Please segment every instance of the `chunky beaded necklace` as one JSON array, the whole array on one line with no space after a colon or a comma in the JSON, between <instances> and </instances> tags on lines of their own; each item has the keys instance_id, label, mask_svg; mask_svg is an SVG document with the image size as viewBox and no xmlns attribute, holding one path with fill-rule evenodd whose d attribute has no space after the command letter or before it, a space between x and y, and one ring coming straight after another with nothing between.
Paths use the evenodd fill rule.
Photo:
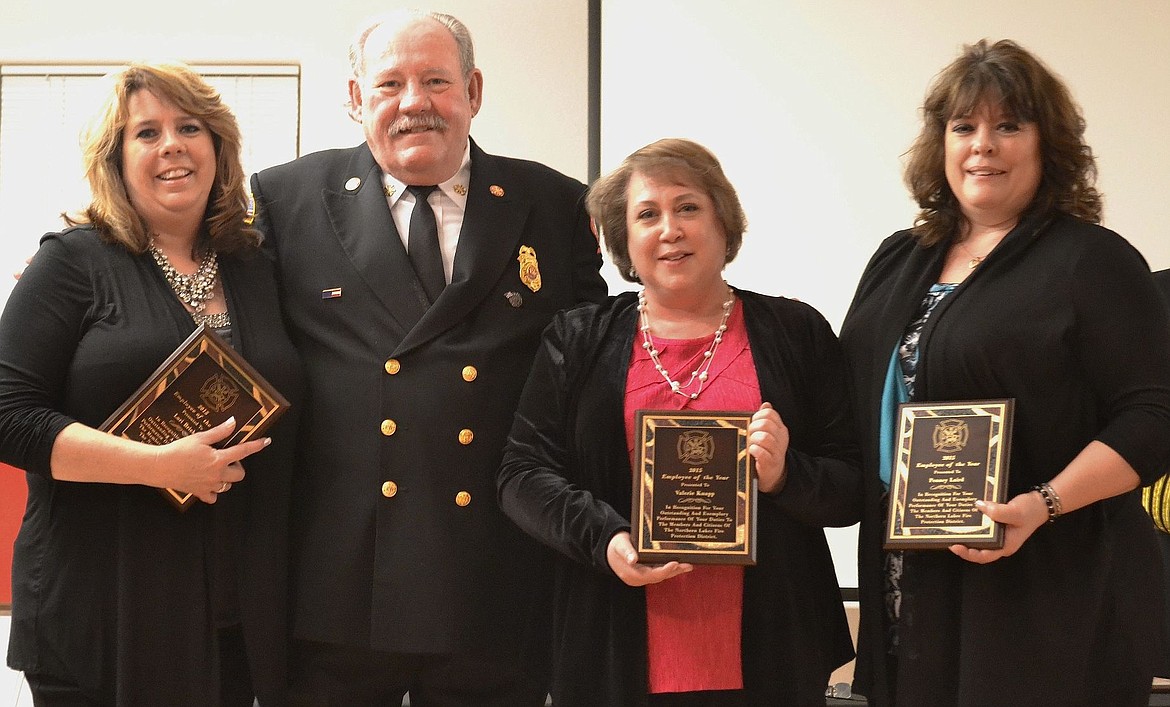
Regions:
<instances>
[{"instance_id":1,"label":"chunky beaded necklace","mask_svg":"<svg viewBox=\"0 0 1170 707\"><path fill-rule=\"evenodd\" d=\"M640 315L640 328L643 339L643 347L648 353L656 368L674 393L687 397L693 400L698 398L708 378L708 372L727 326L734 302L734 293L728 285L728 296L723 305L723 313L720 323L716 329L711 343L703 354L698 366L691 373L690 379L684 384L672 379L660 361L658 351L654 346L650 333L650 326L644 289L638 292L638 308ZM687 389L698 380L697 390L687 393Z\"/></svg>"},{"instance_id":2,"label":"chunky beaded necklace","mask_svg":"<svg viewBox=\"0 0 1170 707\"><path fill-rule=\"evenodd\" d=\"M208 314L203 313L207 303L214 297L214 292L218 277L218 260L214 249L208 248L204 251L195 273L188 275L181 274L173 266L167 257L152 240L149 249L154 260L162 272L166 281L175 294L191 310L191 315L195 322L201 324L205 323L211 327L224 327L231 323L227 312Z\"/></svg>"}]
</instances>

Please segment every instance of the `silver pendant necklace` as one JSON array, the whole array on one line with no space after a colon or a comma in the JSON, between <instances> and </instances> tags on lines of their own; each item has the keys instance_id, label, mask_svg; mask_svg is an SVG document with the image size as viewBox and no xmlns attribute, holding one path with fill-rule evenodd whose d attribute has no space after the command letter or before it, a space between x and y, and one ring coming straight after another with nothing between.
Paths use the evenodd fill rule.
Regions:
<instances>
[{"instance_id":1,"label":"silver pendant necklace","mask_svg":"<svg viewBox=\"0 0 1170 707\"><path fill-rule=\"evenodd\" d=\"M733 290L727 285L727 298L723 305L723 312L720 323L716 329L711 343L703 354L698 366L692 371L689 380L684 384L673 379L661 363L658 350L654 346L650 333L650 325L644 287L638 294L638 308L640 316L640 329L643 339L643 348L647 351L657 370L669 386L672 392L694 400L698 398L708 378L708 373L727 326L734 303ZM698 380L697 388L693 393L687 390Z\"/></svg>"}]
</instances>

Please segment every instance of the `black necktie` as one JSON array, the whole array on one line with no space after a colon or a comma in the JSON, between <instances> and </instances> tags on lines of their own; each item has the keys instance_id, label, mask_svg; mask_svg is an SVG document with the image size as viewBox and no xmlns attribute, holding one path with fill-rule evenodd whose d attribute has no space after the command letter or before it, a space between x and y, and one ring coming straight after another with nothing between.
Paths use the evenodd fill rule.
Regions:
<instances>
[{"instance_id":1,"label":"black necktie","mask_svg":"<svg viewBox=\"0 0 1170 707\"><path fill-rule=\"evenodd\" d=\"M408 186L407 190L416 198L409 224L408 243L408 253L414 269L432 305L444 288L446 283L436 221L433 210L427 200L428 195L438 187L432 186Z\"/></svg>"}]
</instances>

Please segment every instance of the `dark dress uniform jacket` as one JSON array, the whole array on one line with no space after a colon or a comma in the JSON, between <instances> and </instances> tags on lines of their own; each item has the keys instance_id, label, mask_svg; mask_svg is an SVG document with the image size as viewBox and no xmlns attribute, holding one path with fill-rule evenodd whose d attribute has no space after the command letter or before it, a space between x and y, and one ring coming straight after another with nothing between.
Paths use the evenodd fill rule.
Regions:
<instances>
[{"instance_id":1,"label":"dark dress uniform jacket","mask_svg":"<svg viewBox=\"0 0 1170 707\"><path fill-rule=\"evenodd\" d=\"M1148 484L1170 466L1170 322L1142 256L1115 232L1065 216L1053 215L1023 219L975 271L936 307L922 331L914 400L927 401L1015 398L1016 404L1010 458L1009 499L1058 474L1090 441L1097 440L1117 451ZM1014 555L986 565L967 562L947 551L906 551L904 558L897 697L899 705L1027 706L1116 704L1105 691L1118 685L1149 686L1157 647L1161 613L1161 578L1153 531L1137 490L1081 508L1039 528ZM841 335L853 372L867 473L866 507L859 540L860 628L855 689L878 705L889 704L881 549L882 489L877 470L878 418L881 390L890 357L931 284L938 280L948 243L924 249L904 230L883 241L862 276Z\"/></svg>"},{"instance_id":2,"label":"dark dress uniform jacket","mask_svg":"<svg viewBox=\"0 0 1170 707\"><path fill-rule=\"evenodd\" d=\"M539 164L487 155L472 142L469 192L451 282L430 310L393 224L378 166L367 146L320 152L259 173L251 181L261 227L277 257L281 292L291 331L308 371L309 397L295 493L295 634L302 639L406 653L485 652L501 659L542 657L547 625L546 554L503 516L496 504L494 480L505 438L542 329L559 309L605 296L598 245L583 207L584 185ZM521 279L520 248L534 249L540 284ZM539 651L534 657L517 653L526 646Z\"/></svg>"},{"instance_id":3,"label":"dark dress uniform jacket","mask_svg":"<svg viewBox=\"0 0 1170 707\"><path fill-rule=\"evenodd\" d=\"M12 668L75 683L97 701L122 707L166 705L200 707L219 704L219 657L214 628L220 611L213 588L217 532L229 531L220 541L237 573L238 612L254 687L263 704L279 703L287 680L288 501L302 378L296 353L282 326L271 262L261 251L249 257L219 256L235 348L293 404L271 430L272 445L242 461L247 475L212 505L197 503L181 514L154 488L135 485L54 481L49 461L57 433L75 421L97 428L196 328L149 254L134 255L121 246L103 243L92 228L76 228L47 237L10 297L0 324L0 455L4 461L26 470L29 489L27 510L14 547L12 628L7 661Z\"/></svg>"},{"instance_id":4,"label":"dark dress uniform jacket","mask_svg":"<svg viewBox=\"0 0 1170 707\"><path fill-rule=\"evenodd\" d=\"M608 566L607 547L614 534L630 528L633 473L627 448L624 406L627 375L638 324L637 297L625 292L599 307L585 306L559 315L547 330L522 399L498 479L502 506L521 527L559 551L555 587L553 700L558 707L636 707L647 702L647 624L644 588L626 586ZM748 705L763 707L822 705L830 673L854 655L824 526L847 526L859 520L862 482L840 346L827 322L812 308L796 301L738 290L763 400L771 402L789 429L791 441L786 458L787 480L781 492L759 495L757 565L745 569L742 627L743 675Z\"/></svg>"}]
</instances>

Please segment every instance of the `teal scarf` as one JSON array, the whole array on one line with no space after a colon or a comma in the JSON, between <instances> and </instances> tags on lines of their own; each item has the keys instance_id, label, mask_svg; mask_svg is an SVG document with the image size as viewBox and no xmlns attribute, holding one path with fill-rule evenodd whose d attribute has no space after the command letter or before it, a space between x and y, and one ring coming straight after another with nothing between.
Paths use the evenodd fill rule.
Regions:
<instances>
[{"instance_id":1,"label":"teal scarf","mask_svg":"<svg viewBox=\"0 0 1170 707\"><path fill-rule=\"evenodd\" d=\"M879 446L879 475L885 487L889 487L894 460L897 425L897 414L898 404L909 401L909 395L901 370L897 344L890 358L885 379L880 407Z\"/></svg>"}]
</instances>

